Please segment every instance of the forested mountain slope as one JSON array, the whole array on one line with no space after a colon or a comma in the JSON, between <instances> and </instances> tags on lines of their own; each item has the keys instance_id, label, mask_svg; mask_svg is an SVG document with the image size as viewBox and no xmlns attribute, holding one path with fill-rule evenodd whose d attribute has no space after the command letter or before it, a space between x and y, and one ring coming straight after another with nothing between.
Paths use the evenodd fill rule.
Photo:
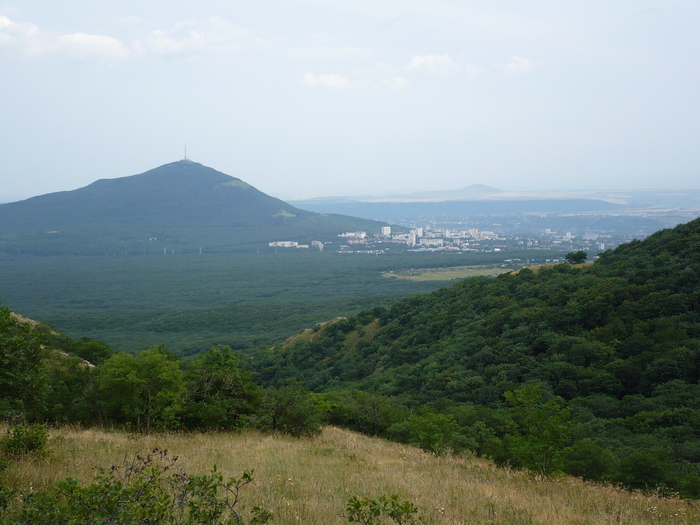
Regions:
<instances>
[{"instance_id":1,"label":"forested mountain slope","mask_svg":"<svg viewBox=\"0 0 700 525\"><path fill-rule=\"evenodd\" d=\"M643 242L634 242L603 254L594 265L579 267L563 264L533 272L528 269L498 277L469 279L446 288L396 303L389 309L375 309L327 327L323 332L294 345L274 349L266 354L270 364L261 372L268 381L283 372L304 379L313 389L352 384L390 395L402 395L416 402L426 402L447 396L454 400L487 403L498 399L503 391L532 380L544 382L557 394L567 399L595 394L622 396L629 394L651 394L658 385L674 379L697 382L700 350L700 219L690 223L656 233ZM372 337L362 337L370 329Z\"/></svg>"},{"instance_id":2,"label":"forested mountain slope","mask_svg":"<svg viewBox=\"0 0 700 525\"><path fill-rule=\"evenodd\" d=\"M132 251L144 252L203 249L209 251L236 246L265 243L276 240L294 240L303 241L335 235L354 228L378 232L383 223L339 215L325 215L304 211L260 191L240 179L188 160L183 160L164 165L141 174L111 179L102 179L80 189L43 195L17 202L0 205L0 252L47 254L103 254L107 251Z\"/></svg>"},{"instance_id":3,"label":"forested mountain slope","mask_svg":"<svg viewBox=\"0 0 700 525\"><path fill-rule=\"evenodd\" d=\"M314 390L358 389L415 407L426 407L455 419L455 430L473 450L516 464L528 465L508 436L532 439L547 433L537 426L528 426L529 417L548 406L561 417L563 440L551 452L583 441L592 447L583 457L608 453L612 478L632 486L669 484L700 495L700 385L700 219L605 252L594 264L577 267L564 264L533 271L528 269L494 278L472 278L437 291L400 301L388 309L377 308L300 336L293 342L262 352L257 368L261 381L276 385L292 376ZM390 422L374 430L401 438L401 430Z\"/></svg>"}]
</instances>

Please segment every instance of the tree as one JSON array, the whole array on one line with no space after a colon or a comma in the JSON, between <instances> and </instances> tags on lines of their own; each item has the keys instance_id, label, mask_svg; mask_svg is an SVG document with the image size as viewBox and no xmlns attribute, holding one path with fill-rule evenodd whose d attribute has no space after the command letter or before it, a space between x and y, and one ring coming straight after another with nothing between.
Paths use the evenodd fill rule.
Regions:
<instances>
[{"instance_id":1,"label":"tree","mask_svg":"<svg viewBox=\"0 0 700 525\"><path fill-rule=\"evenodd\" d=\"M7 415L21 411L35 400L40 389L41 381L40 367L44 352L34 330L30 324L21 322L11 314L9 309L1 306L0 311L0 413Z\"/></svg>"},{"instance_id":2,"label":"tree","mask_svg":"<svg viewBox=\"0 0 700 525\"><path fill-rule=\"evenodd\" d=\"M187 368L186 375L188 394L185 406L185 423L189 426L201 428L231 428L240 427L245 424L245 417L253 413L259 403L259 388L253 383L249 374L238 367L239 357L228 345L221 347L213 347L193 360Z\"/></svg>"},{"instance_id":3,"label":"tree","mask_svg":"<svg viewBox=\"0 0 700 525\"><path fill-rule=\"evenodd\" d=\"M530 385L517 390L504 393L504 397L511 404L514 418L520 425L519 431L505 436L503 441L506 448L516 462L529 469L538 472L544 477L558 468L564 447L570 439L570 410L564 407L563 401L559 396L542 403L541 385Z\"/></svg>"},{"instance_id":4,"label":"tree","mask_svg":"<svg viewBox=\"0 0 700 525\"><path fill-rule=\"evenodd\" d=\"M313 396L293 381L278 389L271 387L264 391L260 415L260 425L263 429L287 434L297 437L318 434L321 430L321 422L322 416L321 409Z\"/></svg>"},{"instance_id":5,"label":"tree","mask_svg":"<svg viewBox=\"0 0 700 525\"><path fill-rule=\"evenodd\" d=\"M581 250L577 252L571 252L567 253L565 257L566 261L570 264L579 264L584 262L587 258L587 253Z\"/></svg>"},{"instance_id":6,"label":"tree","mask_svg":"<svg viewBox=\"0 0 700 525\"><path fill-rule=\"evenodd\" d=\"M425 451L430 452L436 455L444 455L450 452L453 439L457 428L457 424L452 415L439 414L431 412L427 412L421 415L414 415L410 417L409 424L413 438L415 444Z\"/></svg>"},{"instance_id":7,"label":"tree","mask_svg":"<svg viewBox=\"0 0 700 525\"><path fill-rule=\"evenodd\" d=\"M564 466L563 470L568 474L580 477L587 480L594 480L598 481L606 479L613 471L615 468L616 457L610 451L605 449L590 438L586 438L575 442L573 446L567 449L564 458Z\"/></svg>"},{"instance_id":8,"label":"tree","mask_svg":"<svg viewBox=\"0 0 700 525\"><path fill-rule=\"evenodd\" d=\"M174 428L179 425L186 389L183 372L179 360L162 346L156 346L144 351L139 351L134 355L123 353L116 354L105 362L99 371L97 383L101 401L107 417L115 421L135 425L138 430L147 433L156 428Z\"/></svg>"}]
</instances>

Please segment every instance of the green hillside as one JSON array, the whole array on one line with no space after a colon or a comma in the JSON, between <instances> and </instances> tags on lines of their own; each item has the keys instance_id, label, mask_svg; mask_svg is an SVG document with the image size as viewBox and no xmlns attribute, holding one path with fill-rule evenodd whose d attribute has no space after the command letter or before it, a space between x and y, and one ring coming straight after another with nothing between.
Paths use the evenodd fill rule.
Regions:
<instances>
[{"instance_id":1,"label":"green hillside","mask_svg":"<svg viewBox=\"0 0 700 525\"><path fill-rule=\"evenodd\" d=\"M604 253L595 264L578 267L564 264L534 272L528 269L494 278L472 278L431 293L402 300L389 308L377 308L299 336L294 342L261 352L256 368L263 383L280 384L292 376L315 391L360 389L370 393L387 406L397 403L439 414L454 432L448 435L452 447L465 447L508 463L544 470L564 466L566 446L577 448L579 456L605 456L608 464L589 477L609 477L630 486L665 485L700 496L700 224L697 220ZM417 440L417 431L380 417L372 431L398 439ZM559 457L548 466L524 451L544 446L537 436L552 436L549 451ZM364 424L346 414L337 417L357 427ZM558 431L543 429L544 421L562 423Z\"/></svg>"},{"instance_id":2,"label":"green hillside","mask_svg":"<svg viewBox=\"0 0 700 525\"><path fill-rule=\"evenodd\" d=\"M278 199L268 196L241 180L194 162L185 160L164 165L138 175L113 179L102 179L77 190L48 194L17 202L0 205L0 252L46 254L154 253L166 251L226 251L264 245L275 240L326 240L348 230L379 231L382 223L339 215L314 213L298 209Z\"/></svg>"}]
</instances>

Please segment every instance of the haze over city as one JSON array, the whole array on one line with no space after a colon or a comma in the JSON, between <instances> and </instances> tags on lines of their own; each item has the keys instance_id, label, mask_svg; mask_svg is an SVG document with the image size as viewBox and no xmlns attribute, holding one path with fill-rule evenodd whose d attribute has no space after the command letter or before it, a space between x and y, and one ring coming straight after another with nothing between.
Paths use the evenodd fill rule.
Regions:
<instances>
[{"instance_id":1,"label":"haze over city","mask_svg":"<svg viewBox=\"0 0 700 525\"><path fill-rule=\"evenodd\" d=\"M183 157L186 142L188 157L243 180L272 195L283 197L335 194L373 194L458 189L478 182L507 190L698 188L700 59L700 5L691 1L552 2L459 1L265 0L254 2L112 1L10 2L0 6L0 103L1 203L84 186L95 180L136 174Z\"/></svg>"}]
</instances>

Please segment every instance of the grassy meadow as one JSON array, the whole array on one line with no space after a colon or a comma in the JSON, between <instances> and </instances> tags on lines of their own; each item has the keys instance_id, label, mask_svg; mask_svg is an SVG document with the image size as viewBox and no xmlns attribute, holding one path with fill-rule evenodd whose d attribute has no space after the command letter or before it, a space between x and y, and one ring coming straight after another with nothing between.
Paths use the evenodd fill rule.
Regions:
<instances>
[{"instance_id":1,"label":"grassy meadow","mask_svg":"<svg viewBox=\"0 0 700 525\"><path fill-rule=\"evenodd\" d=\"M138 435L102 430L65 427L52 430L49 456L44 459L25 459L15 464L6 472L7 480L14 485L40 489L69 476L91 481L97 467L108 467L158 447L167 449L190 474L207 472L214 465L227 476L240 476L244 469L254 469L255 482L242 490L242 503L249 509L258 504L274 512L274 524L330 525L348 523L342 516L348 499L353 496L374 498L394 494L417 505L425 523L437 525L490 524L604 525L621 524L700 524L700 507L697 503L587 483L569 477L543 481L523 472L497 468L488 461L467 456L436 457L411 447L332 427L325 428L321 435L313 438L297 439L257 433L160 434Z\"/></svg>"},{"instance_id":2,"label":"grassy meadow","mask_svg":"<svg viewBox=\"0 0 700 525\"><path fill-rule=\"evenodd\" d=\"M384 272L383 277L403 279L414 281L448 281L456 279L461 279L478 276L496 276L513 270L510 268L506 268L499 266L457 266L455 267L416 269L406 270L398 272Z\"/></svg>"}]
</instances>

